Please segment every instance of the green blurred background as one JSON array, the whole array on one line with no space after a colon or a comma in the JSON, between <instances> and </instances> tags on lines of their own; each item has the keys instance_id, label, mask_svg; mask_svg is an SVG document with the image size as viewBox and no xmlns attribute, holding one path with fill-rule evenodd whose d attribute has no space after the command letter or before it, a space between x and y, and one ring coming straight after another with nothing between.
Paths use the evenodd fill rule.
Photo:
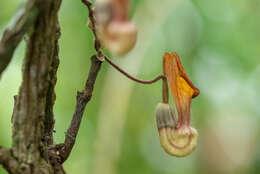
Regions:
<instances>
[{"instance_id":1,"label":"green blurred background","mask_svg":"<svg viewBox=\"0 0 260 174\"><path fill-rule=\"evenodd\" d=\"M65 168L68 174L196 174L260 174L260 168L260 89L260 0L219 0L215 1L203 0L132 0L131 11L131 17L138 27L139 33L136 46L129 54L122 58L113 60L130 73L143 79L151 79L162 72L162 57L165 52L178 51L185 69L196 87L200 89L201 93L192 103L192 125L199 131L198 145L194 153L184 158L177 158L167 155L160 146L154 112L156 105L161 101L161 83L147 86L136 84L125 78L104 62L96 83L93 97L86 109L76 144L69 159L65 162ZM92 34L86 26L88 12L85 6L78 0L64 0L60 12L60 19L62 34L60 41L60 66L58 72L58 80L56 88L57 98L55 106L55 140L58 144L64 140L64 134L69 124L74 111L76 91L83 89L90 65L90 56L94 54ZM11 63L0 79L0 146L11 147L11 117L13 105L13 96L17 94L21 80L21 67L25 46L24 40L16 51ZM22 0L0 0L0 29L1 33ZM7 173L0 167L0 174Z\"/></svg>"}]
</instances>

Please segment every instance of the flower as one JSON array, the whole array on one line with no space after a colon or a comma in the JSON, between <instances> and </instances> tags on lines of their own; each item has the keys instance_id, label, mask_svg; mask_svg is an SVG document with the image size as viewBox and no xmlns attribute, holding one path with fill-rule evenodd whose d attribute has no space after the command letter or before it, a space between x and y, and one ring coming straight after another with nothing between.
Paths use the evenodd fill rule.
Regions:
<instances>
[{"instance_id":1,"label":"flower","mask_svg":"<svg viewBox=\"0 0 260 174\"><path fill-rule=\"evenodd\" d=\"M199 95L199 91L192 83L189 79L182 66L179 57L177 53L165 53L163 59L163 72L169 84L177 110L178 115L178 119L175 118L173 109L168 102L164 103L159 103L156 109L156 113L157 125L159 133L160 138L160 142L165 151L171 155L179 157L183 157L191 153L196 147L198 134L196 130L190 126L190 122L191 112L190 114L191 106L191 99Z\"/></svg>"},{"instance_id":2,"label":"flower","mask_svg":"<svg viewBox=\"0 0 260 174\"><path fill-rule=\"evenodd\" d=\"M103 46L107 49L113 54L116 55L121 56L129 52L135 45L137 37L137 30L135 24L131 22L127 19L127 16L129 4L129 0L97 0L96 3L95 14L97 30L97 35Z\"/></svg>"}]
</instances>

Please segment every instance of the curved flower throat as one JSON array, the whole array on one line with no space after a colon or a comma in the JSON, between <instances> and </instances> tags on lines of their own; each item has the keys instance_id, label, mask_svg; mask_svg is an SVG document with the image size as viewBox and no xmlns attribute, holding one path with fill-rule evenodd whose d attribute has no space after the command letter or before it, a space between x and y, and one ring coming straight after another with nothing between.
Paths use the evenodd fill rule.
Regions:
<instances>
[{"instance_id":1,"label":"curved flower throat","mask_svg":"<svg viewBox=\"0 0 260 174\"><path fill-rule=\"evenodd\" d=\"M168 99L165 100L165 96L163 102L158 104L156 110L156 115L157 125L159 133L160 138L160 142L165 151L169 154L178 157L183 157L191 153L196 147L198 134L196 130L190 126L191 108L191 99L199 95L199 91L192 83L189 79L182 66L179 57L176 53L165 53L163 60L163 72L169 84L177 110L178 116L178 120L175 116L172 106L168 103ZM163 96L168 95L168 89L163 88Z\"/></svg>"}]
</instances>

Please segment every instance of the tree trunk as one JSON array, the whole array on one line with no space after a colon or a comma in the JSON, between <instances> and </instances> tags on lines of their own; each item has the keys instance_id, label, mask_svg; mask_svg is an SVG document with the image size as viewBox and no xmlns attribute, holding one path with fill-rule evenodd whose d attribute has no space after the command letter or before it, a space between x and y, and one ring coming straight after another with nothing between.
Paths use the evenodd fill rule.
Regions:
<instances>
[{"instance_id":1,"label":"tree trunk","mask_svg":"<svg viewBox=\"0 0 260 174\"><path fill-rule=\"evenodd\" d=\"M52 164L49 162L48 151L48 146L53 143L52 134L54 124L53 111L53 106L55 99L54 89L56 82L56 72L59 64L58 49L58 40L60 35L60 31L58 19L58 11L62 0L37 0L35 5L39 11L32 28L27 45L26 53L23 66L23 79L15 107L13 117L13 122L12 155L18 162L19 167L17 167L15 173L21 173L25 174L40 173L48 174L55 173L65 173L61 166L55 166L58 164Z\"/></svg>"}]
</instances>

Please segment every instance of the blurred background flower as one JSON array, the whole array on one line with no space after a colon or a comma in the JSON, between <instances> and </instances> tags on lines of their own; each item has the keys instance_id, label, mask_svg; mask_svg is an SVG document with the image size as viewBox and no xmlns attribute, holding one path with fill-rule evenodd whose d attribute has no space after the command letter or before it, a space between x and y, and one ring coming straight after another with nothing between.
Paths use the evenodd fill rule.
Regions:
<instances>
[{"instance_id":1,"label":"blurred background flower","mask_svg":"<svg viewBox=\"0 0 260 174\"><path fill-rule=\"evenodd\" d=\"M205 173L222 174L260 174L260 152L259 148L260 138L260 109L259 105L260 91L260 34L260 0L252 0L229 1L221 0L216 1L198 0L132 0L131 12L130 16L137 26L138 30L138 38L135 48L122 59L114 59L119 65L130 73L144 79L150 79L162 72L162 57L164 52L178 51L186 71L192 81L201 91L200 96L192 101L192 124L199 131L198 146L193 154L185 158L175 158L166 154L160 146L155 119L155 107L161 100L161 83L146 86L134 83L125 78L108 65L104 63L96 84L93 98L86 110L75 147L65 166L68 173L118 174L201 174ZM86 7L79 1L63 1L60 16L62 35L60 41L60 67L58 71L58 80L56 88L57 98L55 106L56 129L55 142L62 142L74 110L76 91L82 89L89 69L89 57L94 54L92 33L85 27L88 13ZM18 48L10 65L1 78L0 83L0 144L4 146L11 146L11 116L13 105L13 96L17 94L21 79L21 67L24 54L25 40ZM0 33L22 0L1 0L0 5ZM0 168L0 174L7 173Z\"/></svg>"}]
</instances>

